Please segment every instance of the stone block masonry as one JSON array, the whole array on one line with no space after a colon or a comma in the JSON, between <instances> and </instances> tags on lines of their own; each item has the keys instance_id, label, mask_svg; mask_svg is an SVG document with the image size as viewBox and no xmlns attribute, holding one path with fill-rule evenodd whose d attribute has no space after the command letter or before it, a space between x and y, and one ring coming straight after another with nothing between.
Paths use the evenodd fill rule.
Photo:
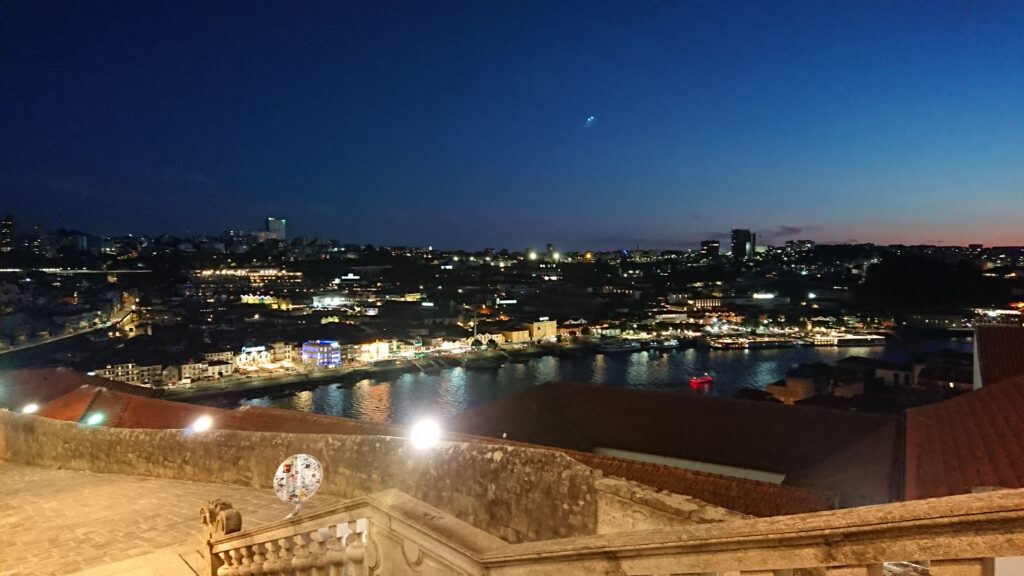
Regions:
<instances>
[{"instance_id":1,"label":"stone block masonry","mask_svg":"<svg viewBox=\"0 0 1024 576\"><path fill-rule=\"evenodd\" d=\"M325 479L318 498L337 502L390 488L397 489L453 515L511 543L597 533L598 510L596 482L602 474L554 451L470 443L448 443L429 451L414 451L404 439L374 436L313 435L220 431L191 434L178 430L110 429L0 411L0 459L8 462L91 472L236 485L270 490L274 470L286 456L297 453L311 453L325 466Z\"/></svg>"}]
</instances>

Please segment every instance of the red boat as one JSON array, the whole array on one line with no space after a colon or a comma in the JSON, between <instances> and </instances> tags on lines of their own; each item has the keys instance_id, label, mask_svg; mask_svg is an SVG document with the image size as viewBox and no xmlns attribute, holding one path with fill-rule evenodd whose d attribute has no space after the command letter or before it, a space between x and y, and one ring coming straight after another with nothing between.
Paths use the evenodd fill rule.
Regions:
<instances>
[{"instance_id":1,"label":"red boat","mask_svg":"<svg viewBox=\"0 0 1024 576\"><path fill-rule=\"evenodd\" d=\"M703 375L705 376L694 377L690 379L690 385L692 388L696 388L708 386L712 385L714 381L713 377L707 374Z\"/></svg>"}]
</instances>

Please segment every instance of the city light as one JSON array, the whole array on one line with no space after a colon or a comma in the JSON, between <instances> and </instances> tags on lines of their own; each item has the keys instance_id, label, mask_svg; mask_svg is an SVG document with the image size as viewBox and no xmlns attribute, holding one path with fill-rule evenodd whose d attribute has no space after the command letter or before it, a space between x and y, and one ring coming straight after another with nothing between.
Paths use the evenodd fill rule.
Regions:
<instances>
[{"instance_id":1,"label":"city light","mask_svg":"<svg viewBox=\"0 0 1024 576\"><path fill-rule=\"evenodd\" d=\"M440 426L437 421L427 418L418 421L411 427L409 439L414 449L421 450L426 450L434 447L439 443L441 434Z\"/></svg>"},{"instance_id":2,"label":"city light","mask_svg":"<svg viewBox=\"0 0 1024 576\"><path fill-rule=\"evenodd\" d=\"M90 414L86 420L86 424L92 426L98 425L104 421L104 415L99 412L95 412Z\"/></svg>"},{"instance_id":3,"label":"city light","mask_svg":"<svg viewBox=\"0 0 1024 576\"><path fill-rule=\"evenodd\" d=\"M204 432L212 429L213 421L211 417L206 415L204 415L197 418L191 427L192 431L197 432Z\"/></svg>"},{"instance_id":4,"label":"city light","mask_svg":"<svg viewBox=\"0 0 1024 576\"><path fill-rule=\"evenodd\" d=\"M30 403L22 408L22 413L27 414L32 414L36 413L39 409L39 405L34 403Z\"/></svg>"},{"instance_id":5,"label":"city light","mask_svg":"<svg viewBox=\"0 0 1024 576\"><path fill-rule=\"evenodd\" d=\"M537 253L534 251L530 251L528 255L529 260L536 260L537 258Z\"/></svg>"}]
</instances>

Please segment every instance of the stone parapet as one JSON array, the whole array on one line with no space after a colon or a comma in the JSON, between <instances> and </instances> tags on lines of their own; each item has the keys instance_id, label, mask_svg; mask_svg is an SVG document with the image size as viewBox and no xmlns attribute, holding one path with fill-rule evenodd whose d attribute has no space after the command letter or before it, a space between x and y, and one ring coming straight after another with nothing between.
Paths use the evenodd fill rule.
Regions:
<instances>
[{"instance_id":1,"label":"stone parapet","mask_svg":"<svg viewBox=\"0 0 1024 576\"><path fill-rule=\"evenodd\" d=\"M610 496L609 487L618 485L597 471L557 451L520 446L492 445L474 442L448 442L431 451L414 451L404 438L355 435L288 434L215 430L198 434L183 430L116 429L51 420L40 417L0 411L0 460L43 467L245 486L270 490L274 470L283 459L294 453L308 453L320 460L326 472L317 498L346 500L389 489L397 489L508 542L524 542L599 533L599 521L607 524L620 515L633 525L645 527L686 525L709 518L729 519L731 513L698 500L662 494L634 483Z\"/></svg>"},{"instance_id":2,"label":"stone parapet","mask_svg":"<svg viewBox=\"0 0 1024 576\"><path fill-rule=\"evenodd\" d=\"M223 576L262 574L458 575L537 576L574 574L654 576L666 574L732 576L873 576L917 573L932 576L1019 576L1006 557L1024 555L1024 489L765 519L742 520L682 528L646 530L508 545L412 498L393 491L367 497L305 519L285 522L210 542L212 575Z\"/></svg>"}]
</instances>

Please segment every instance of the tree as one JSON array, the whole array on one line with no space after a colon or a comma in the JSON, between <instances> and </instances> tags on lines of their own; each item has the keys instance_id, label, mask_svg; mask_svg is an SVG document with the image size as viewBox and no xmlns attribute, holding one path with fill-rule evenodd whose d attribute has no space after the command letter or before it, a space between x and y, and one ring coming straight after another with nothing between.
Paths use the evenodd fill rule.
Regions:
<instances>
[{"instance_id":1,"label":"tree","mask_svg":"<svg viewBox=\"0 0 1024 576\"><path fill-rule=\"evenodd\" d=\"M498 348L498 344L495 340L491 339L487 341L486 345L489 350L495 350Z\"/></svg>"},{"instance_id":2,"label":"tree","mask_svg":"<svg viewBox=\"0 0 1024 576\"><path fill-rule=\"evenodd\" d=\"M478 339L474 339L471 344L472 349L479 349L483 347L483 343Z\"/></svg>"}]
</instances>

